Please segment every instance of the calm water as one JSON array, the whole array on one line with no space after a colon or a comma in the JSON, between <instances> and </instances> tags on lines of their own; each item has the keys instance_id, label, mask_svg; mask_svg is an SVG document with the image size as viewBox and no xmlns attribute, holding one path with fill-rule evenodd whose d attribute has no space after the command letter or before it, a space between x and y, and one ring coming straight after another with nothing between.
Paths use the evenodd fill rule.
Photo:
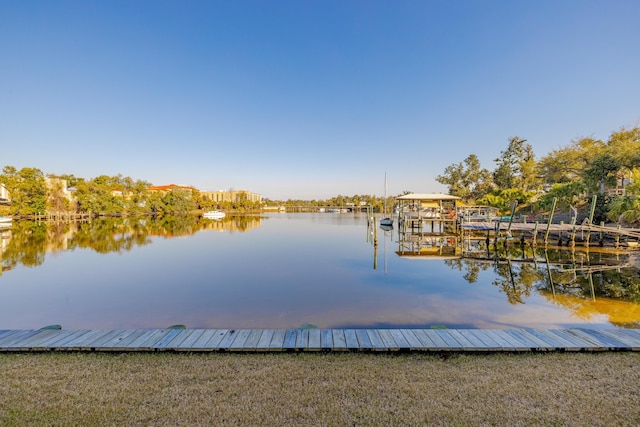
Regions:
<instances>
[{"instance_id":1,"label":"calm water","mask_svg":"<svg viewBox=\"0 0 640 427\"><path fill-rule=\"evenodd\" d=\"M22 222L2 234L2 274L0 278L0 329L35 328L57 323L66 328L160 328L179 323L191 328L296 328L308 323L322 328L339 327L483 327L490 328L531 327L549 328L578 326L601 327L640 327L640 276L637 256L553 252L535 255L537 262L519 262L517 247L513 249L513 262L503 263L426 256L411 258L398 256L398 235L378 229L379 244L375 252L365 215L326 214L272 214L248 217L229 217L219 222L190 217L139 220L103 219L81 224L51 225ZM571 262L573 266L547 265L545 260ZM623 266L611 270L611 263Z\"/></svg>"}]
</instances>

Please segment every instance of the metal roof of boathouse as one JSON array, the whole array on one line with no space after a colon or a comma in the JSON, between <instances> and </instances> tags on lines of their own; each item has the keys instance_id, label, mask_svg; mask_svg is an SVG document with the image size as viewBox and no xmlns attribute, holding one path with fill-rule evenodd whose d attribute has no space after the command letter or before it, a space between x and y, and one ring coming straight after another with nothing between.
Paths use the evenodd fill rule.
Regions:
<instances>
[{"instance_id":1,"label":"metal roof of boathouse","mask_svg":"<svg viewBox=\"0 0 640 427\"><path fill-rule=\"evenodd\" d=\"M441 193L410 193L397 197L396 200L428 200L432 201L439 200L460 200L460 197Z\"/></svg>"}]
</instances>

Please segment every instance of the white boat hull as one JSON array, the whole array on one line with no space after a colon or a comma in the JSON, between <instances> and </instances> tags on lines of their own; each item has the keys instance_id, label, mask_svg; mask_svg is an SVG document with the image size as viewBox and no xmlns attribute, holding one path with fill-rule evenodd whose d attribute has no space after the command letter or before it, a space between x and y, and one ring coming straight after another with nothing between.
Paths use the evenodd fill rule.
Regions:
<instances>
[{"instance_id":1,"label":"white boat hull","mask_svg":"<svg viewBox=\"0 0 640 427\"><path fill-rule=\"evenodd\" d=\"M227 215L223 212L219 211L208 211L203 214L203 218L210 219L221 219L225 217Z\"/></svg>"}]
</instances>

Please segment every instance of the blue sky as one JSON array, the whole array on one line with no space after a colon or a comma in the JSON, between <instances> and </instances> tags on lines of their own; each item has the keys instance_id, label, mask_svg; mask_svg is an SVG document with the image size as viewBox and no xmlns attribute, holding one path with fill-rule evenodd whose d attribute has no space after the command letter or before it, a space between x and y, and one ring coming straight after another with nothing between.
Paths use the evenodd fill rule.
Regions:
<instances>
[{"instance_id":1,"label":"blue sky","mask_svg":"<svg viewBox=\"0 0 640 427\"><path fill-rule=\"evenodd\" d=\"M581 1L428 1L302 1L164 1L160 0L60 1L0 0L0 166L36 167L48 173L90 177L121 174L160 185L172 183L191 185L203 190L246 189L272 199L309 199L358 194L383 194L386 171L390 196L404 191L447 192L435 179L448 165L461 162L473 152L489 170L512 136L526 138L539 158L583 135L606 140L613 131L640 125L640 0Z\"/></svg>"}]
</instances>

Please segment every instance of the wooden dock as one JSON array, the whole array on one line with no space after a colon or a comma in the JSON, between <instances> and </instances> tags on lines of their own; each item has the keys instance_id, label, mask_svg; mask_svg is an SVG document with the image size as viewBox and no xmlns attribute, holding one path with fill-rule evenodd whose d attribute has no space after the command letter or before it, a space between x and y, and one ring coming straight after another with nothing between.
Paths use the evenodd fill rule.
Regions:
<instances>
[{"instance_id":1,"label":"wooden dock","mask_svg":"<svg viewBox=\"0 0 640 427\"><path fill-rule=\"evenodd\" d=\"M167 329L90 330L39 329L35 330L0 330L0 352L39 352L62 351L89 352L278 352L286 351L325 352L358 351L369 352L480 352L587 351L640 351L640 329L595 329L581 328L544 330L540 329L235 329Z\"/></svg>"}]
</instances>

